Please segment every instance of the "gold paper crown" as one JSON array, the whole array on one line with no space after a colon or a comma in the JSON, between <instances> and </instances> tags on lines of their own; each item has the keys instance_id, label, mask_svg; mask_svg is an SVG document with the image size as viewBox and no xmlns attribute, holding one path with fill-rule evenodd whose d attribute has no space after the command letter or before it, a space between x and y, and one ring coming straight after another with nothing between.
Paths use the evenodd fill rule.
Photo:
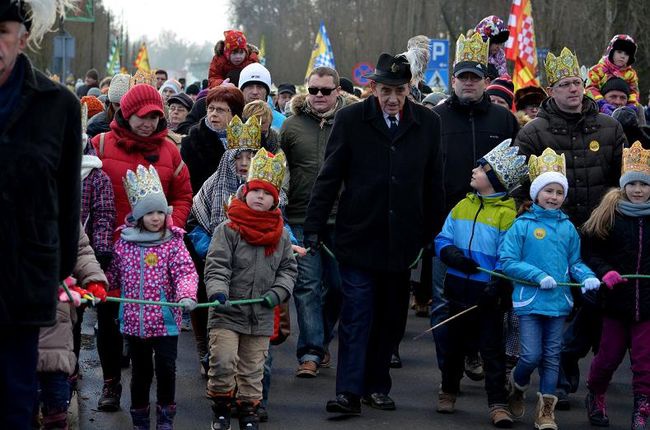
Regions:
<instances>
[{"instance_id":1,"label":"gold paper crown","mask_svg":"<svg viewBox=\"0 0 650 430\"><path fill-rule=\"evenodd\" d=\"M565 46L558 57L549 52L545 61L545 68L548 85L551 86L560 80L567 77L581 77L580 66L576 55L567 48Z\"/></svg>"},{"instance_id":2,"label":"gold paper crown","mask_svg":"<svg viewBox=\"0 0 650 430\"><path fill-rule=\"evenodd\" d=\"M258 150L261 148L261 122L259 118L254 115L249 118L245 124L242 121L236 114L228 125L227 128L227 149Z\"/></svg>"},{"instance_id":3,"label":"gold paper crown","mask_svg":"<svg viewBox=\"0 0 650 430\"><path fill-rule=\"evenodd\" d=\"M540 175L547 172L558 172L565 176L566 176L566 163L564 154L559 155L552 149L547 147L540 156L531 155L528 163L530 180L532 181Z\"/></svg>"},{"instance_id":4,"label":"gold paper crown","mask_svg":"<svg viewBox=\"0 0 650 430\"><path fill-rule=\"evenodd\" d=\"M279 191L283 182L286 170L286 158L284 153L280 151L278 154L274 155L261 148L252 159L248 177L248 182L255 180L265 181L271 184Z\"/></svg>"},{"instance_id":5,"label":"gold paper crown","mask_svg":"<svg viewBox=\"0 0 650 430\"><path fill-rule=\"evenodd\" d=\"M153 165L149 166L149 169L141 165L137 165L136 173L128 169L123 180L123 184L130 204L133 209L141 200L154 196L165 199L164 193L158 173Z\"/></svg>"},{"instance_id":6,"label":"gold paper crown","mask_svg":"<svg viewBox=\"0 0 650 430\"><path fill-rule=\"evenodd\" d=\"M456 55L454 65L461 62L468 61L477 62L487 66L489 53L489 41L484 41L479 33L474 33L471 37L467 37L461 34L456 43Z\"/></svg>"},{"instance_id":7,"label":"gold paper crown","mask_svg":"<svg viewBox=\"0 0 650 430\"><path fill-rule=\"evenodd\" d=\"M622 175L631 172L638 172L646 175L650 175L650 150L645 150L639 141L637 141L629 148L624 148L623 151Z\"/></svg>"},{"instance_id":8,"label":"gold paper crown","mask_svg":"<svg viewBox=\"0 0 650 430\"><path fill-rule=\"evenodd\" d=\"M155 72L148 72L141 69L138 69L134 75L130 79L130 83L129 88L142 83L152 85L155 89L156 85L156 79Z\"/></svg>"}]
</instances>

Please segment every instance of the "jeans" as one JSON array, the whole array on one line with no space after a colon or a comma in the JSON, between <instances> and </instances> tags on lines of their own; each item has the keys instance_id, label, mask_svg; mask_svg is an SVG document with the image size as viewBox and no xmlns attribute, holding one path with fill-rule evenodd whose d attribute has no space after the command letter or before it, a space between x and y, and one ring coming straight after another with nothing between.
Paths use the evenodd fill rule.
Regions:
<instances>
[{"instance_id":1,"label":"jeans","mask_svg":"<svg viewBox=\"0 0 650 430\"><path fill-rule=\"evenodd\" d=\"M121 378L121 365L123 345L123 338L119 328L119 322L118 318L119 312L119 303L108 302L97 305L97 349L101 364L104 380L113 379L119 381Z\"/></svg>"},{"instance_id":2,"label":"jeans","mask_svg":"<svg viewBox=\"0 0 650 430\"><path fill-rule=\"evenodd\" d=\"M432 276L432 295L431 318L431 325L432 327L449 317L449 304L447 300L444 296L444 280L447 269L447 266L438 257L434 257L433 261ZM432 331L436 349L436 356L439 369L442 371L444 364L444 358L447 350L448 328L446 324Z\"/></svg>"},{"instance_id":3,"label":"jeans","mask_svg":"<svg viewBox=\"0 0 650 430\"><path fill-rule=\"evenodd\" d=\"M624 358L629 348L631 365L633 377L632 384L634 393L650 396L650 321L632 322L625 322L604 316L602 330L602 346L592 361L587 383L589 388L598 394L604 394L608 387L612 376Z\"/></svg>"},{"instance_id":4,"label":"jeans","mask_svg":"<svg viewBox=\"0 0 650 430\"><path fill-rule=\"evenodd\" d=\"M392 384L390 376L390 361L392 353L401 340L404 333L408 313L410 272L381 272L369 271L342 264L340 270L342 285L343 300L339 328L339 347L337 367L336 393L350 393L358 396L374 393L389 394Z\"/></svg>"},{"instance_id":5,"label":"jeans","mask_svg":"<svg viewBox=\"0 0 650 430\"><path fill-rule=\"evenodd\" d=\"M262 407L267 408L268 404L269 393L271 384L272 368L273 360L272 352L272 348L269 346L268 355L264 363L264 375L262 381L262 399L261 403Z\"/></svg>"},{"instance_id":6,"label":"jeans","mask_svg":"<svg viewBox=\"0 0 650 430\"><path fill-rule=\"evenodd\" d=\"M540 393L545 394L555 394L558 379L562 341L562 334L565 317L553 317L541 315L529 314L527 315L518 315L520 328L520 355L519 360L513 372L514 381L522 387L529 385L531 375L537 367L540 377Z\"/></svg>"},{"instance_id":7,"label":"jeans","mask_svg":"<svg viewBox=\"0 0 650 430\"><path fill-rule=\"evenodd\" d=\"M68 410L71 389L67 373L63 372L38 372L38 381L40 392L40 401L43 405L43 415L49 415L64 412Z\"/></svg>"},{"instance_id":8,"label":"jeans","mask_svg":"<svg viewBox=\"0 0 650 430\"><path fill-rule=\"evenodd\" d=\"M128 342L132 360L131 395L131 409L142 409L149 405L149 393L155 370L157 391L157 403L162 406L175 404L175 380L178 336L167 336L148 338L142 338L131 336L126 336Z\"/></svg>"},{"instance_id":9,"label":"jeans","mask_svg":"<svg viewBox=\"0 0 650 430\"><path fill-rule=\"evenodd\" d=\"M38 354L39 327L25 326L0 326L0 333L0 390L0 429L25 430L31 429L32 414L37 395L37 387L36 370Z\"/></svg>"},{"instance_id":10,"label":"jeans","mask_svg":"<svg viewBox=\"0 0 650 430\"><path fill-rule=\"evenodd\" d=\"M297 315L299 334L297 345L297 357L299 362L313 361L319 364L324 355L325 340L331 340L331 334L338 315L337 304L341 301L336 297L340 295L341 282L338 272L338 263L323 250L319 250L314 254L309 253L304 257L298 258L298 276L293 291ZM328 227L326 236L320 238L330 251L334 249L333 227ZM292 225L291 227L296 238L300 243L303 239L303 225ZM327 305L324 310L323 302Z\"/></svg>"}]
</instances>

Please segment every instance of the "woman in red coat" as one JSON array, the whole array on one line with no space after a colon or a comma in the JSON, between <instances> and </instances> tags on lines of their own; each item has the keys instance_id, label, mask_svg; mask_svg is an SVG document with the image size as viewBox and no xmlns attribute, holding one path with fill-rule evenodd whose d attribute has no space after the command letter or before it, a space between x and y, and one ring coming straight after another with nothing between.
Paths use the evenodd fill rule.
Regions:
<instances>
[{"instance_id":1,"label":"woman in red coat","mask_svg":"<svg viewBox=\"0 0 650 430\"><path fill-rule=\"evenodd\" d=\"M139 164L145 166L154 165L159 175L164 192L173 211L172 216L174 225L184 228L192 203L192 192L188 170L181 158L178 148L167 136L168 131L164 115L162 98L153 86L146 84L136 84L123 96L119 109L110 125L111 131L95 136L92 141L95 151L103 163L103 170L109 177L114 188L116 212L116 226L125 223L127 214L131 211L127 196L122 182L127 170L135 171ZM115 411L119 409L121 393L121 363L122 339L116 322L119 306L115 303L100 304L97 309L98 321L97 346L104 377L104 386L97 408L102 411ZM116 232L113 239L117 240L120 234Z\"/></svg>"}]
</instances>

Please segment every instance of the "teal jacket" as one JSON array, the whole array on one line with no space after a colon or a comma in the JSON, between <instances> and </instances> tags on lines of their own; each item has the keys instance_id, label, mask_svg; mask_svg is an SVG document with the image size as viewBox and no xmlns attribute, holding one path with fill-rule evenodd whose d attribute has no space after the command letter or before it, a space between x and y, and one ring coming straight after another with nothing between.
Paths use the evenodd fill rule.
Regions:
<instances>
[{"instance_id":1,"label":"teal jacket","mask_svg":"<svg viewBox=\"0 0 650 430\"><path fill-rule=\"evenodd\" d=\"M541 280L547 276L551 276L558 282L571 282L571 278L581 284L585 279L596 276L582 261L580 255L580 239L576 229L565 213L560 210L546 210L535 204L530 210L521 215L507 232L501 249L500 260L504 273L511 277L539 284ZM517 314L534 314L550 316L567 316L574 305L570 287L562 286L547 290L543 290L536 286L523 285L515 282L513 294L513 308Z\"/></svg>"}]
</instances>

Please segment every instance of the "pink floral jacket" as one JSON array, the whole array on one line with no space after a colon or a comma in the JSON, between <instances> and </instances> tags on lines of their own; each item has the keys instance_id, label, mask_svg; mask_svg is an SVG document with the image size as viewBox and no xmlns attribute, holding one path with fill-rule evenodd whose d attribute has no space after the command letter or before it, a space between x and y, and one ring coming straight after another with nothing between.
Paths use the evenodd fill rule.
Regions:
<instances>
[{"instance_id":1,"label":"pink floral jacket","mask_svg":"<svg viewBox=\"0 0 650 430\"><path fill-rule=\"evenodd\" d=\"M196 299L198 276L192 260L183 240L184 230L171 226L173 237L166 242L150 247L143 246L120 238L114 245L114 257L107 273L110 289L121 289L121 298L157 301L176 302L184 298ZM120 329L123 334L145 338L163 336L174 336L179 334L181 319L181 308L176 307L122 303L120 307Z\"/></svg>"}]
</instances>

